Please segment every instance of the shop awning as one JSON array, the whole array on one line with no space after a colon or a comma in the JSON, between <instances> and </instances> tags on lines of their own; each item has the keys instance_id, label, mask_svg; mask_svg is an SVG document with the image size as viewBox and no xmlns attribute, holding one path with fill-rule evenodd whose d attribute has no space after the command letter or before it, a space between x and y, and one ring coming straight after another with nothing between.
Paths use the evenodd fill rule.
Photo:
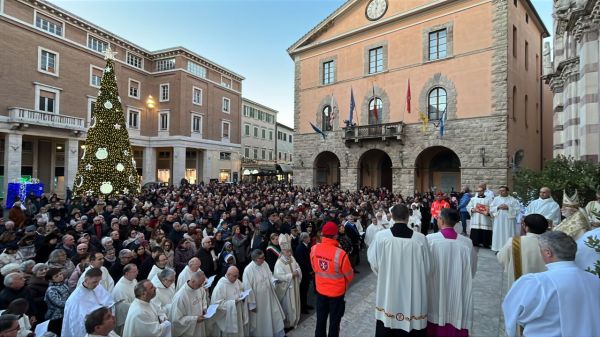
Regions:
<instances>
[{"instance_id":1,"label":"shop awning","mask_svg":"<svg viewBox=\"0 0 600 337\"><path fill-rule=\"evenodd\" d=\"M282 164L277 164L277 170L282 173L286 174L289 173L293 173L293 170L291 166L290 165Z\"/></svg>"}]
</instances>

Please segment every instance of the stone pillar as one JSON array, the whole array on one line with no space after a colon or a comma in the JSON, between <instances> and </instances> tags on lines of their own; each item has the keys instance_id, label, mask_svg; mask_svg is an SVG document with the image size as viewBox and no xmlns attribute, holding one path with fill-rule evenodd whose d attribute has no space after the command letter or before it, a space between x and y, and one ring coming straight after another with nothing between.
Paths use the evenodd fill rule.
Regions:
<instances>
[{"instance_id":1,"label":"stone pillar","mask_svg":"<svg viewBox=\"0 0 600 337\"><path fill-rule=\"evenodd\" d=\"M358 183L358 168L353 167L340 168L340 188L345 191L346 190L350 190L351 192L356 191L359 186Z\"/></svg>"},{"instance_id":2,"label":"stone pillar","mask_svg":"<svg viewBox=\"0 0 600 337\"><path fill-rule=\"evenodd\" d=\"M145 147L143 154L143 166L142 170L143 180L143 184L156 181L156 153L156 149L151 147Z\"/></svg>"},{"instance_id":3,"label":"stone pillar","mask_svg":"<svg viewBox=\"0 0 600 337\"><path fill-rule=\"evenodd\" d=\"M213 173L211 167L212 169L212 157L210 151L206 150L203 151L202 168L202 181L206 184L208 184Z\"/></svg>"},{"instance_id":4,"label":"stone pillar","mask_svg":"<svg viewBox=\"0 0 600 337\"><path fill-rule=\"evenodd\" d=\"M21 176L22 145L22 134L5 133L5 138L4 161L4 192L6 197L7 193L7 189L8 183L18 180Z\"/></svg>"},{"instance_id":5,"label":"stone pillar","mask_svg":"<svg viewBox=\"0 0 600 337\"><path fill-rule=\"evenodd\" d=\"M76 139L66 139L65 143L64 174L65 188L67 187L73 190L73 185L78 166L78 157L79 141Z\"/></svg>"},{"instance_id":6,"label":"stone pillar","mask_svg":"<svg viewBox=\"0 0 600 337\"><path fill-rule=\"evenodd\" d=\"M173 177L172 181L174 186L179 186L181 179L185 177L186 161L186 147L173 147L173 173L172 177Z\"/></svg>"}]
</instances>

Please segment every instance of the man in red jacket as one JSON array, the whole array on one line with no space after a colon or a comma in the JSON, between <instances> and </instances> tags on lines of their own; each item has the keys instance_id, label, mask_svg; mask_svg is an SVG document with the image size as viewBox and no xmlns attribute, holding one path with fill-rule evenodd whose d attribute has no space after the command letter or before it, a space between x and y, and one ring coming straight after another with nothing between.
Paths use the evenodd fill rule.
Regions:
<instances>
[{"instance_id":1,"label":"man in red jacket","mask_svg":"<svg viewBox=\"0 0 600 337\"><path fill-rule=\"evenodd\" d=\"M436 198L436 200L432 203L431 208L431 213L434 233L438 231L438 227L437 223L440 213L443 208L450 208L450 204L444 199L444 193L442 192L438 192Z\"/></svg>"},{"instance_id":2,"label":"man in red jacket","mask_svg":"<svg viewBox=\"0 0 600 337\"><path fill-rule=\"evenodd\" d=\"M345 303L344 296L349 284L353 280L354 273L348 257L344 250L340 248L337 240L338 230L338 226L333 222L327 222L322 229L322 242L312 247L310 257L312 269L315 273L315 285L317 293L317 321L315 335L317 337L339 337L339 326L345 310ZM326 333L326 323L329 315L330 320L329 327L329 334Z\"/></svg>"}]
</instances>

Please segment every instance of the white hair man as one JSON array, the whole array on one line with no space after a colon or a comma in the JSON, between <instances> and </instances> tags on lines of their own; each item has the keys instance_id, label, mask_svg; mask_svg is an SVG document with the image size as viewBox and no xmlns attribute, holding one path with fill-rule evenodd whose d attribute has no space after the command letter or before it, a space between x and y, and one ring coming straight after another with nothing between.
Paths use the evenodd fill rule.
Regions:
<instances>
[{"instance_id":1,"label":"white hair man","mask_svg":"<svg viewBox=\"0 0 600 337\"><path fill-rule=\"evenodd\" d=\"M232 266L227 269L226 275L219 280L213 292L211 300L211 304L219 304L219 309L224 313L224 317L220 318L214 318L222 336L233 337L241 337L249 335L248 326L248 307L245 302L246 300L241 300L241 294L243 291L243 284L238 280L239 276L239 271L236 266Z\"/></svg>"},{"instance_id":2,"label":"white hair man","mask_svg":"<svg viewBox=\"0 0 600 337\"><path fill-rule=\"evenodd\" d=\"M171 322L173 322L173 337L204 337L207 335L204 321L204 315L208 306L208 295L203 286L206 280L204 273L200 271L190 273L183 285L174 297L169 317Z\"/></svg>"},{"instance_id":3,"label":"white hair man","mask_svg":"<svg viewBox=\"0 0 600 337\"><path fill-rule=\"evenodd\" d=\"M179 275L177 281L176 287L176 291L178 291L185 285L187 280L189 280L190 275L199 271L200 271L201 263L200 259L196 257L193 257L193 258L189 260L187 265Z\"/></svg>"},{"instance_id":4,"label":"white hair man","mask_svg":"<svg viewBox=\"0 0 600 337\"><path fill-rule=\"evenodd\" d=\"M135 300L134 288L137 283L138 267L134 264L127 264L123 269L123 275L116 284L112 292L113 299L117 302L115 307L116 323L116 332L120 335L122 335L128 311L131 304Z\"/></svg>"}]
</instances>

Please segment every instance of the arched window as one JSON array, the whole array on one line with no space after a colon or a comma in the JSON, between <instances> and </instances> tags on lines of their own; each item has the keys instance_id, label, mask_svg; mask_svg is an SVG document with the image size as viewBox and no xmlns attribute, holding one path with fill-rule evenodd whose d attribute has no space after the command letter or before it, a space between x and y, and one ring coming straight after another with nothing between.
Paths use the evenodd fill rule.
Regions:
<instances>
[{"instance_id":1,"label":"arched window","mask_svg":"<svg viewBox=\"0 0 600 337\"><path fill-rule=\"evenodd\" d=\"M323 108L322 113L322 123L321 127L322 131L330 131L332 130L332 126L331 117L332 110L331 106L327 105Z\"/></svg>"},{"instance_id":2,"label":"arched window","mask_svg":"<svg viewBox=\"0 0 600 337\"><path fill-rule=\"evenodd\" d=\"M525 127L528 128L528 95L525 95L525 100L524 105L525 103L524 109L524 113Z\"/></svg>"},{"instance_id":3,"label":"arched window","mask_svg":"<svg viewBox=\"0 0 600 337\"><path fill-rule=\"evenodd\" d=\"M513 86L512 103L512 117L513 121L516 121L516 107L517 91L517 87L515 86Z\"/></svg>"},{"instance_id":4,"label":"arched window","mask_svg":"<svg viewBox=\"0 0 600 337\"><path fill-rule=\"evenodd\" d=\"M443 112L446 110L447 104L447 97L446 90L440 87L436 87L430 91L428 99L429 99L428 108L428 114L429 120L439 120L442 116Z\"/></svg>"},{"instance_id":5,"label":"arched window","mask_svg":"<svg viewBox=\"0 0 600 337\"><path fill-rule=\"evenodd\" d=\"M380 98L376 97L372 99L371 99L369 103L369 112L368 123L371 124L380 124L382 123L383 107L382 101Z\"/></svg>"}]
</instances>

